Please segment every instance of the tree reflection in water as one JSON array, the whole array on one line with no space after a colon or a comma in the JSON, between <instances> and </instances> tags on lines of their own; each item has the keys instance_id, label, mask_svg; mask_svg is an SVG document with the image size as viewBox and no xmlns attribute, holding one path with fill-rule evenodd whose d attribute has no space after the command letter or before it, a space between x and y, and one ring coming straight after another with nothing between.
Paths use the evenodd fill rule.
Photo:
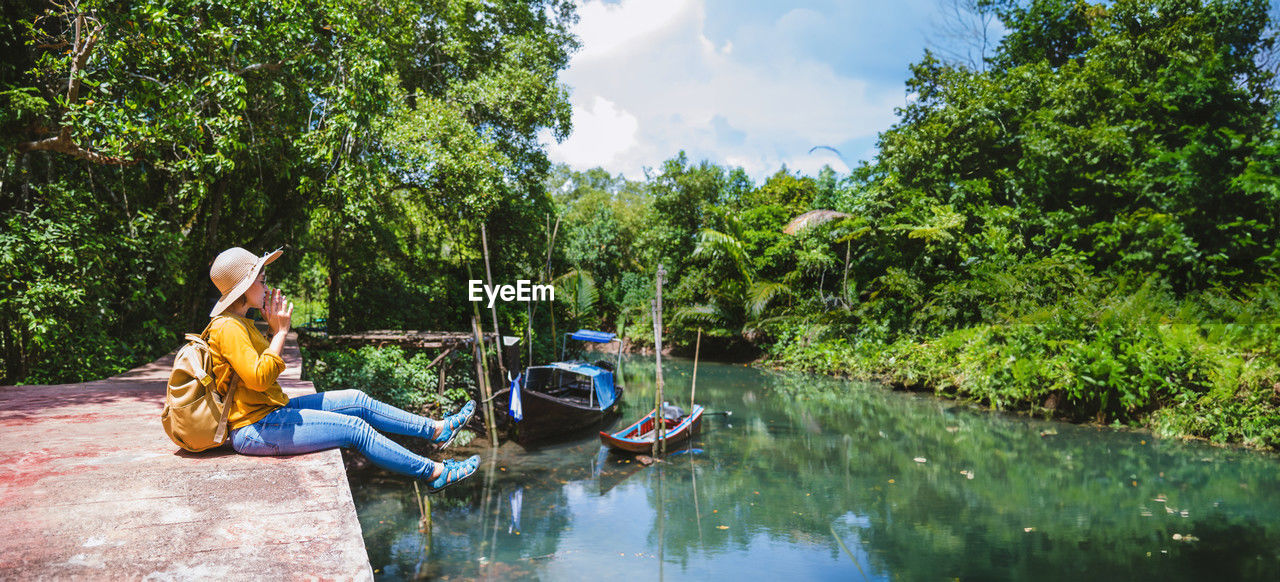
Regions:
<instances>
[{"instance_id":1,"label":"tree reflection in water","mask_svg":"<svg viewBox=\"0 0 1280 582\"><path fill-rule=\"evenodd\" d=\"M352 474L352 484L372 563L386 578L453 577L564 579L623 576L674 579L732 576L848 579L1154 579L1253 578L1280 579L1280 501L1269 494L1280 486L1280 466L1275 455L1153 439L1145 433L1068 425L981 411L925 396L896 393L875 385L703 363L699 370L699 402L713 411L732 410L732 417L708 416L693 453L675 454L651 467L601 449L592 437L531 450L507 446L487 458L478 477L434 497L433 533L429 546L417 523L410 482L379 474ZM629 359L621 372L628 390L622 423L639 416L652 398L653 363ZM689 381L690 363L677 360L664 367L670 393ZM511 501L518 490L520 503L517 529Z\"/></svg>"}]
</instances>

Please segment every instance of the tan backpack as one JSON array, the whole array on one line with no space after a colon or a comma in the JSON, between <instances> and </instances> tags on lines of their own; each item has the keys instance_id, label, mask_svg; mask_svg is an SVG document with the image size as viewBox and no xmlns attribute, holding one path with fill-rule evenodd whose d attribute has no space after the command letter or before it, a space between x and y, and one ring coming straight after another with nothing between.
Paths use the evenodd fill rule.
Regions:
<instances>
[{"instance_id":1,"label":"tan backpack","mask_svg":"<svg viewBox=\"0 0 1280 582\"><path fill-rule=\"evenodd\" d=\"M182 347L175 358L173 367L168 383L164 408L160 417L165 431L175 444L188 451L199 452L222 445L227 439L227 418L236 385L234 371L229 369L232 376L225 399L215 391L216 380L212 374L212 354L206 341L212 322L200 335L186 334L187 344Z\"/></svg>"}]
</instances>

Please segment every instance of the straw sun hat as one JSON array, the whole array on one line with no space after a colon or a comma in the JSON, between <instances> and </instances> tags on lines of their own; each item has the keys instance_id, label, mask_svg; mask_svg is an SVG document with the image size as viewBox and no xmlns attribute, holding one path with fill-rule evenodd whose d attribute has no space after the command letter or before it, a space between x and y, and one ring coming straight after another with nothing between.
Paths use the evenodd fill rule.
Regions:
<instances>
[{"instance_id":1,"label":"straw sun hat","mask_svg":"<svg viewBox=\"0 0 1280 582\"><path fill-rule=\"evenodd\" d=\"M210 278L222 295L210 313L210 317L214 317L226 310L230 305L251 287L264 266L277 259L283 252L281 248L259 257L241 247L234 247L221 252L210 267Z\"/></svg>"}]
</instances>

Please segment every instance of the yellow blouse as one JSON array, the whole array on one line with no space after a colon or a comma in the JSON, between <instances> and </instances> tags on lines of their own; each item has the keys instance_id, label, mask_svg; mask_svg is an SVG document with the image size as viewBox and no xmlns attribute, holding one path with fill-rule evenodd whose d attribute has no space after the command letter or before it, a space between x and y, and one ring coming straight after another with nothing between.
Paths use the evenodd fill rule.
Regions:
<instances>
[{"instance_id":1,"label":"yellow blouse","mask_svg":"<svg viewBox=\"0 0 1280 582\"><path fill-rule=\"evenodd\" d=\"M218 393L225 395L230 385L230 369L234 370L239 382L228 417L228 425L234 429L252 424L260 420L273 410L288 403L289 399L284 393L277 379L287 366L278 355L263 352L270 344L249 319L222 313L211 322L208 341L213 357L213 372Z\"/></svg>"}]
</instances>

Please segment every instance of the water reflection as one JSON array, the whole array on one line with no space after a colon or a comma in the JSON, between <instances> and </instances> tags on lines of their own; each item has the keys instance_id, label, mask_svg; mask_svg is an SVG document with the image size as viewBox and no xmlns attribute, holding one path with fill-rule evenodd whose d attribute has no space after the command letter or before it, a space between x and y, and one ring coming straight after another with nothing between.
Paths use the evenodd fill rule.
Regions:
<instances>
[{"instance_id":1,"label":"water reflection","mask_svg":"<svg viewBox=\"0 0 1280 582\"><path fill-rule=\"evenodd\" d=\"M432 499L432 531L421 531L411 482L380 474L353 475L353 490L372 563L380 577L397 580L417 577L560 580L596 577L682 580L733 577L852 580L968 578L987 579L1280 579L1280 501L1273 497L1280 477L1276 456L1153 439L1147 434L1066 425L972 411L964 406L857 383L704 363L699 368L698 403L724 415L708 415L692 448L650 467L601 449L591 436L530 451L511 444L487 453L479 476ZM635 419L653 404L652 361L630 360L621 371L628 392L620 424ZM677 361L664 368L670 401L687 406L690 363Z\"/></svg>"}]
</instances>

